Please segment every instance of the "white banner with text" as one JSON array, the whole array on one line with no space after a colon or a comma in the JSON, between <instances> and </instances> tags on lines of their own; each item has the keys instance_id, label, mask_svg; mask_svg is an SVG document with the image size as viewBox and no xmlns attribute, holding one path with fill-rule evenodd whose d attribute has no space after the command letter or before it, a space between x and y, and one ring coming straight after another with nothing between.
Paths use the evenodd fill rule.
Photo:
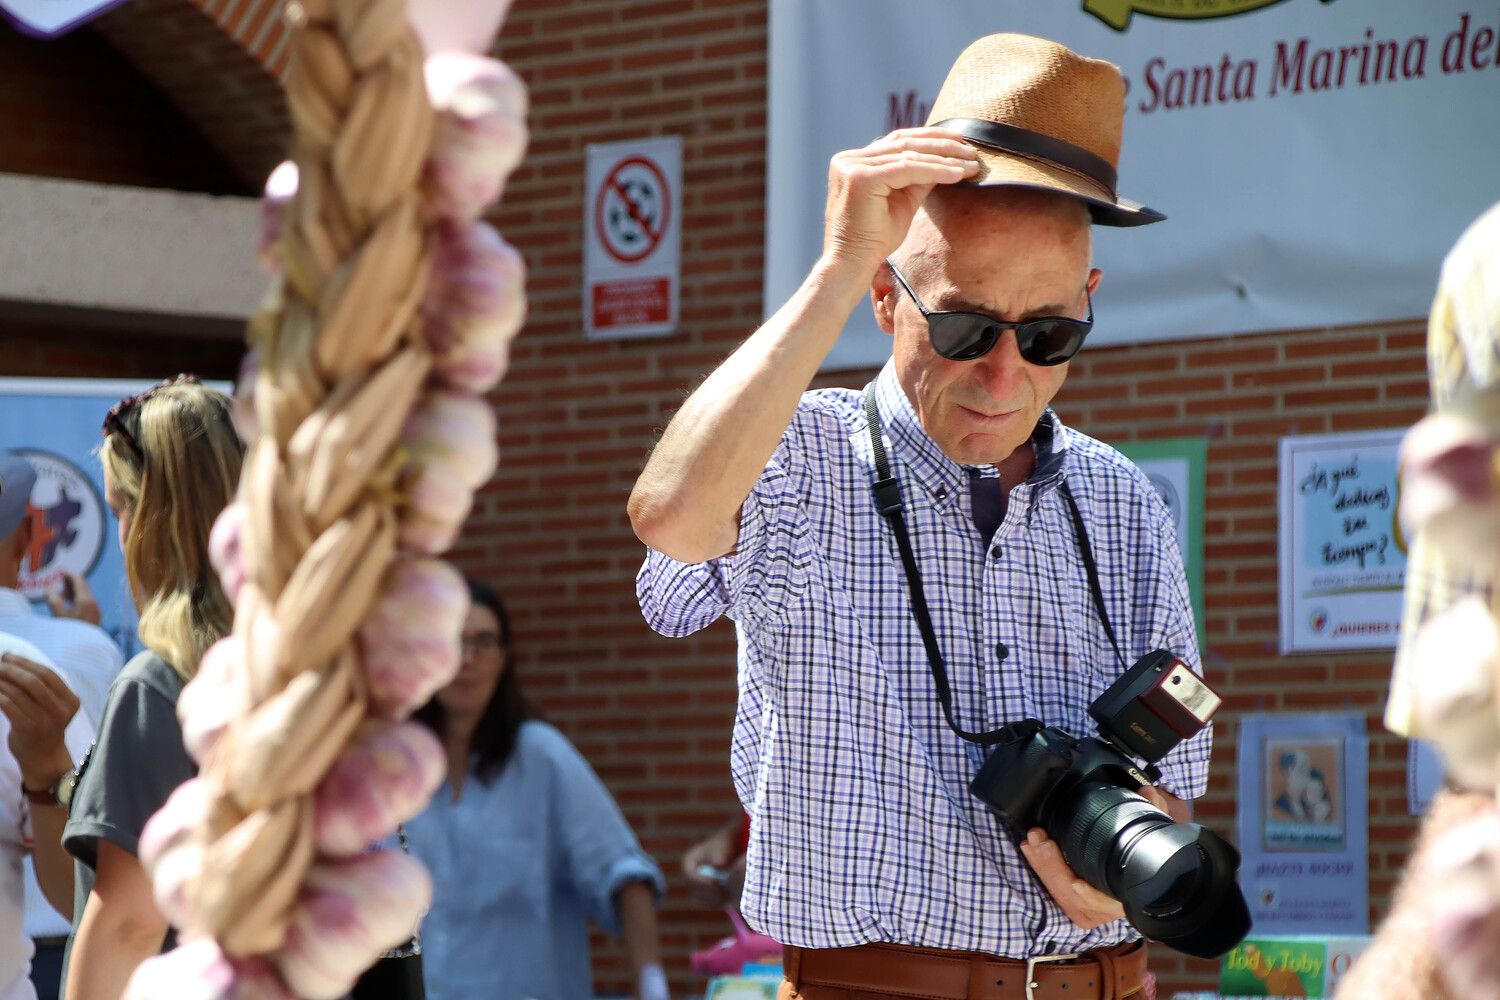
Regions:
<instances>
[{"instance_id":1,"label":"white banner with text","mask_svg":"<svg viewBox=\"0 0 1500 1000\"><path fill-rule=\"evenodd\" d=\"M967 44L986 34L1008 30L1046 37L1120 66L1129 86L1119 192L1168 214L1168 221L1139 229L1095 229L1095 260L1105 271L1091 343L1123 343L1406 319L1426 315L1443 254L1471 220L1500 197L1500 6L1457 0L1372 4L1343 0L1091 0L1034 4L1015 0L770 0L770 103L765 308L769 315L794 291L820 252L828 159L899 127L921 125L951 63ZM889 355L889 341L862 307L829 358L828 368L873 367Z\"/></svg>"}]
</instances>

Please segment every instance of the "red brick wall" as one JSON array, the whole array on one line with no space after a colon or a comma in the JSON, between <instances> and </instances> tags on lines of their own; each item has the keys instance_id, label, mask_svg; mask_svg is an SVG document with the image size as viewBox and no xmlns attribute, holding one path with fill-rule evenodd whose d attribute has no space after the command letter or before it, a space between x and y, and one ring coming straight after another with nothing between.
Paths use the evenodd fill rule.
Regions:
<instances>
[{"instance_id":1,"label":"red brick wall","mask_svg":"<svg viewBox=\"0 0 1500 1000\"><path fill-rule=\"evenodd\" d=\"M765 127L765 5L763 0L676 0L567 4L520 0L502 38L501 53L532 87L534 137L531 154L512 184L497 221L531 264L531 318L507 380L496 395L502 429L502 470L482 498L460 555L467 566L497 579L515 608L526 686L593 762L670 878L662 931L678 991L702 986L683 974L686 953L729 931L724 918L692 906L675 869L682 850L737 808L727 778L727 745L734 698L733 635L723 623L690 640L662 640L643 626L631 583L642 554L624 516L624 501L655 435L687 393L761 318ZM1239 711L1355 707L1377 728L1388 656L1282 657L1277 654L1275 481L1279 435L1409 424L1425 407L1421 324L1406 322L1375 329L1313 330L1086 351L1057 402L1064 419L1108 441L1200 435L1210 438L1206 524L1206 656L1211 677L1230 688L1229 706L1219 724L1213 783L1198 815L1233 837L1236 715ZM683 136L685 179L682 329L667 340L591 344L582 338L580 255L585 144L663 133ZM1412 829L1404 801L1404 744L1376 735L1371 757L1371 865L1375 910L1384 904ZM1169 988L1204 987L1214 980L1208 963L1185 963L1158 948L1157 966ZM625 991L621 951L608 943L595 950L600 987ZM855 385L872 374L860 371L827 381Z\"/></svg>"}]
</instances>

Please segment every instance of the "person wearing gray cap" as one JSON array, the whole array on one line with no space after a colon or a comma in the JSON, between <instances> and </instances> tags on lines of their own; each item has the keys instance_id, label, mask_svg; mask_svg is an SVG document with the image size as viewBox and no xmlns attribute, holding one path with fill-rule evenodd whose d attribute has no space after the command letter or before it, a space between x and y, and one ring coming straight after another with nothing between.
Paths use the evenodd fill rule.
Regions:
<instances>
[{"instance_id":1,"label":"person wearing gray cap","mask_svg":"<svg viewBox=\"0 0 1500 1000\"><path fill-rule=\"evenodd\" d=\"M7 710L15 740L27 735L25 788L39 792L30 808L41 862L47 860L49 847L61 851L59 840L65 809L49 808L73 776L72 767L93 740L109 686L124 664L121 651L97 624L40 614L19 588L21 569L34 536L29 504L36 480L35 468L21 454L0 451L0 637L15 636L42 654L0 661L0 683L18 684L18 704L50 706L51 713L58 711L57 699L75 696L79 709L68 726L67 757L59 756L57 739L42 739L43 733L60 738L63 730L45 713L33 711L23 721ZM62 950L72 923L62 915L72 913L71 888L65 891L60 912L47 902L55 893L43 892L28 860L23 881L25 902L24 930L36 945L32 976L42 1000L56 996ZM71 859L62 856L71 887ZM56 691L58 676L66 691ZM80 584L77 598L87 593Z\"/></svg>"}]
</instances>

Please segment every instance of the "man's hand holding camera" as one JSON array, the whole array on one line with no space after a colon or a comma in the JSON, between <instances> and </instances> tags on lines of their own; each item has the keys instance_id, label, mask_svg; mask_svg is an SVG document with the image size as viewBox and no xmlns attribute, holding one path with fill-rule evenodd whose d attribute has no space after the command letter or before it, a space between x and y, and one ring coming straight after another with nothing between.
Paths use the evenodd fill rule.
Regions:
<instances>
[{"instance_id":1,"label":"man's hand holding camera","mask_svg":"<svg viewBox=\"0 0 1500 1000\"><path fill-rule=\"evenodd\" d=\"M1064 858L1058 844L1041 828L1032 828L1020 845L1020 851L1048 892L1072 922L1086 930L1123 918L1125 912L1122 904L1099 890L1077 875ZM1187 822L1189 817L1186 802L1151 786L1140 788L1139 793L1155 806L1178 822Z\"/></svg>"}]
</instances>

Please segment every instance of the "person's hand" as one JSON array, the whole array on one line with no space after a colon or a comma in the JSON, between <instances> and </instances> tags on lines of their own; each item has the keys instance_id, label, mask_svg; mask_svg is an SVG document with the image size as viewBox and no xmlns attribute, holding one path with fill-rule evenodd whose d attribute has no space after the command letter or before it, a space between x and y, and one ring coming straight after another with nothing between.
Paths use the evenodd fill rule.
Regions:
<instances>
[{"instance_id":1,"label":"person's hand","mask_svg":"<svg viewBox=\"0 0 1500 1000\"><path fill-rule=\"evenodd\" d=\"M79 707L79 699L56 674L46 667L12 653L0 654L0 709L10 722L8 745L20 768L24 787L31 790L43 790L52 786L61 775L72 768L73 764L64 741L66 727Z\"/></svg>"},{"instance_id":2,"label":"person's hand","mask_svg":"<svg viewBox=\"0 0 1500 1000\"><path fill-rule=\"evenodd\" d=\"M975 176L980 171L976 150L950 131L933 127L897 130L860 149L836 153L830 164L825 223L824 257L831 261L850 261L873 273L875 268L901 244L918 208L936 184L952 184Z\"/></svg>"},{"instance_id":3,"label":"person's hand","mask_svg":"<svg viewBox=\"0 0 1500 1000\"><path fill-rule=\"evenodd\" d=\"M695 844L683 855L682 866L694 898L704 906L720 907L737 902L744 876L744 857L734 858L735 836L741 823L737 820ZM719 879L703 873L705 867L724 874L725 878Z\"/></svg>"},{"instance_id":4,"label":"person's hand","mask_svg":"<svg viewBox=\"0 0 1500 1000\"><path fill-rule=\"evenodd\" d=\"M78 574L64 571L65 582L47 591L45 597L54 617L78 619L95 625L101 624L102 615L98 604L84 577Z\"/></svg>"},{"instance_id":5,"label":"person's hand","mask_svg":"<svg viewBox=\"0 0 1500 1000\"><path fill-rule=\"evenodd\" d=\"M1045 888L1072 922L1086 931L1124 917L1124 908L1118 901L1098 890L1076 874L1064 858L1058 844L1039 828L1032 828L1020 846L1021 852Z\"/></svg>"}]
</instances>

